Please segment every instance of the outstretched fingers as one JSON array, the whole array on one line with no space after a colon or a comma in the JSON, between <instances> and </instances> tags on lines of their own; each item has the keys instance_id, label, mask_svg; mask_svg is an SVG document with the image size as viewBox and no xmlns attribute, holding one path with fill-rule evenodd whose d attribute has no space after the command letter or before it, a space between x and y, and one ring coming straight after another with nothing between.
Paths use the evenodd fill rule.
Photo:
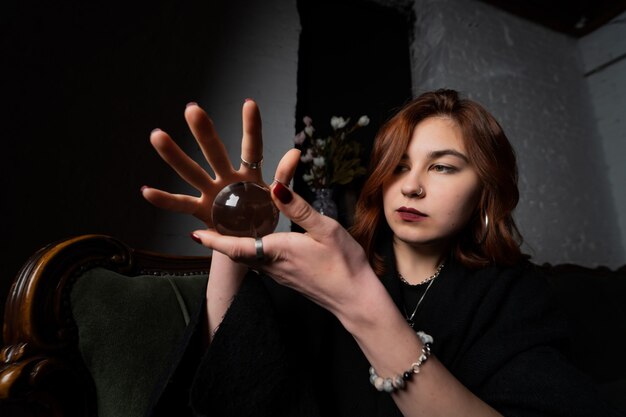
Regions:
<instances>
[{"instance_id":1,"label":"outstretched fingers","mask_svg":"<svg viewBox=\"0 0 626 417\"><path fill-rule=\"evenodd\" d=\"M173 194L154 188L144 186L141 190L143 197L150 203L159 208L172 211L184 213L193 214L198 210L199 202L198 198L186 195L177 194Z\"/></svg>"},{"instance_id":2,"label":"outstretched fingers","mask_svg":"<svg viewBox=\"0 0 626 417\"><path fill-rule=\"evenodd\" d=\"M207 173L176 144L167 133L157 129L150 134L150 142L162 159L179 174L181 178L197 189L202 190L206 188L207 184L210 184L212 180L208 173Z\"/></svg>"},{"instance_id":3,"label":"outstretched fingers","mask_svg":"<svg viewBox=\"0 0 626 417\"><path fill-rule=\"evenodd\" d=\"M300 159L301 151L295 148L288 151L281 159L277 167L275 174L275 180L285 185L289 184L293 178Z\"/></svg>"},{"instance_id":4,"label":"outstretched fingers","mask_svg":"<svg viewBox=\"0 0 626 417\"><path fill-rule=\"evenodd\" d=\"M213 123L204 110L195 104L189 104L185 110L184 116L192 133L199 145L206 159L215 173L216 177L223 177L228 176L233 172L233 168L231 164L225 147L218 136Z\"/></svg>"},{"instance_id":5,"label":"outstretched fingers","mask_svg":"<svg viewBox=\"0 0 626 417\"><path fill-rule=\"evenodd\" d=\"M258 174L257 180L261 181L262 177L261 169L259 165L263 159L262 123L260 112L257 103L250 99L246 99L242 108L242 118L243 134L241 148L241 155L242 163L239 170L249 170L251 174Z\"/></svg>"}]
</instances>

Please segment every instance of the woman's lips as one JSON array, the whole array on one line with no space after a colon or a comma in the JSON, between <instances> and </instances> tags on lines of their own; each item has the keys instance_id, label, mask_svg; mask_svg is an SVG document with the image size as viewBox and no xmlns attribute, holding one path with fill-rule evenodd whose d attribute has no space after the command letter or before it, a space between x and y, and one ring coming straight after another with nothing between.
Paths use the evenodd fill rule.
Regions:
<instances>
[{"instance_id":1,"label":"woman's lips","mask_svg":"<svg viewBox=\"0 0 626 417\"><path fill-rule=\"evenodd\" d=\"M428 216L425 214L415 209L408 207L400 207L397 211L399 217L403 220L412 222L424 220Z\"/></svg>"}]
</instances>

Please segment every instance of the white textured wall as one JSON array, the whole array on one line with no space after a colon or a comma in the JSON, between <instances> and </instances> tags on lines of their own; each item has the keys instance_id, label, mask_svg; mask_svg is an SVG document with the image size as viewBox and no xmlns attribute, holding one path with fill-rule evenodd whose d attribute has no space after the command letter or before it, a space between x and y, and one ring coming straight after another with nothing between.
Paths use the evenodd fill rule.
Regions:
<instances>
[{"instance_id":1,"label":"white textured wall","mask_svg":"<svg viewBox=\"0 0 626 417\"><path fill-rule=\"evenodd\" d=\"M297 56L300 26L295 0L268 0L261 2L252 2L244 0L231 0L220 4L212 15L207 17L207 25L214 25L212 48L196 52L210 56L213 65L206 78L206 87L195 97L190 97L188 101L196 101L205 108L216 124L217 130L227 147L232 161L239 161L241 138L241 108L245 98L253 98L259 104L263 119L264 147L264 179L269 183L274 179L273 171L283 154L293 147L297 83ZM197 220L179 214L163 213L155 239L155 250L189 255L206 253L206 249L194 243L188 236L191 231L202 226ZM196 160L205 161L190 135L183 144ZM282 217L277 230L288 230L289 223Z\"/></svg>"},{"instance_id":2,"label":"white textured wall","mask_svg":"<svg viewBox=\"0 0 626 417\"><path fill-rule=\"evenodd\" d=\"M626 14L625 12L601 28L584 37L578 42L583 60L583 68L589 87L595 118L602 141L607 167L607 173L612 190L623 244L626 245L626 165L625 161L626 157L626 60L624 56L626 52Z\"/></svg>"},{"instance_id":3,"label":"white textured wall","mask_svg":"<svg viewBox=\"0 0 626 417\"><path fill-rule=\"evenodd\" d=\"M606 175L607 169L599 135L594 120L576 40L543 28L481 3L464 0L415 0L415 41L413 45L413 81L415 93L442 87L457 89L481 103L496 116L516 149L519 161L521 201L516 212L516 219L526 242L525 249L536 262L572 262L588 265L618 266L626 261L617 224L612 192Z\"/></svg>"}]
</instances>

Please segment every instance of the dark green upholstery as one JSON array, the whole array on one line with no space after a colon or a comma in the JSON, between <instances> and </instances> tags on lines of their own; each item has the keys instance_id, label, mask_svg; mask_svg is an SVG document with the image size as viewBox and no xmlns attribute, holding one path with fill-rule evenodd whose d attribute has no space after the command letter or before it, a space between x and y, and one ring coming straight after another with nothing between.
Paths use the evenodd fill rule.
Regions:
<instances>
[{"instance_id":1,"label":"dark green upholstery","mask_svg":"<svg viewBox=\"0 0 626 417\"><path fill-rule=\"evenodd\" d=\"M101 268L96 268L86 272L79 277L71 293L72 312L78 327L79 347L85 363L95 382L99 417L144 416L155 386L168 367L172 352L182 338L190 318L194 316L203 304L207 275L181 276L166 275L157 277L152 275L129 277Z\"/></svg>"}]
</instances>

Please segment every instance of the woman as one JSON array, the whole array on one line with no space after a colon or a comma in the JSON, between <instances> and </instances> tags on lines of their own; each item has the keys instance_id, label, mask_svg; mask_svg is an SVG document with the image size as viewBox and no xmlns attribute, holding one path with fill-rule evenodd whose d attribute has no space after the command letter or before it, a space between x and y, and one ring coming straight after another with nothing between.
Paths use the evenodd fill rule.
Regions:
<instances>
[{"instance_id":1,"label":"woman","mask_svg":"<svg viewBox=\"0 0 626 417\"><path fill-rule=\"evenodd\" d=\"M154 131L150 139L159 153L183 178L202 192L201 197L179 196L144 187L143 196L158 207L194 214L207 224L208 229L193 232L192 238L214 251L206 297L209 348L199 367L192 391L192 405L198 413L210 415L481 416L514 415L611 415L598 400L586 380L560 354L565 328L543 281L519 251L519 236L511 215L518 199L516 163L513 151L497 121L477 103L459 98L455 91L441 90L424 94L408 104L379 131L371 158L371 171L360 198L352 236L332 220L319 214L288 188L299 158L298 150L290 150L279 163L270 193L279 210L308 233L276 233L257 239L222 236L213 230L209 211L215 194L226 184L240 180L262 182L258 163L262 160L261 125L257 104L247 99L243 108L242 165L235 172L207 116L193 103L184 114L217 177L213 179L182 152L164 132ZM248 268L263 272L260 277Z\"/></svg>"}]
</instances>

